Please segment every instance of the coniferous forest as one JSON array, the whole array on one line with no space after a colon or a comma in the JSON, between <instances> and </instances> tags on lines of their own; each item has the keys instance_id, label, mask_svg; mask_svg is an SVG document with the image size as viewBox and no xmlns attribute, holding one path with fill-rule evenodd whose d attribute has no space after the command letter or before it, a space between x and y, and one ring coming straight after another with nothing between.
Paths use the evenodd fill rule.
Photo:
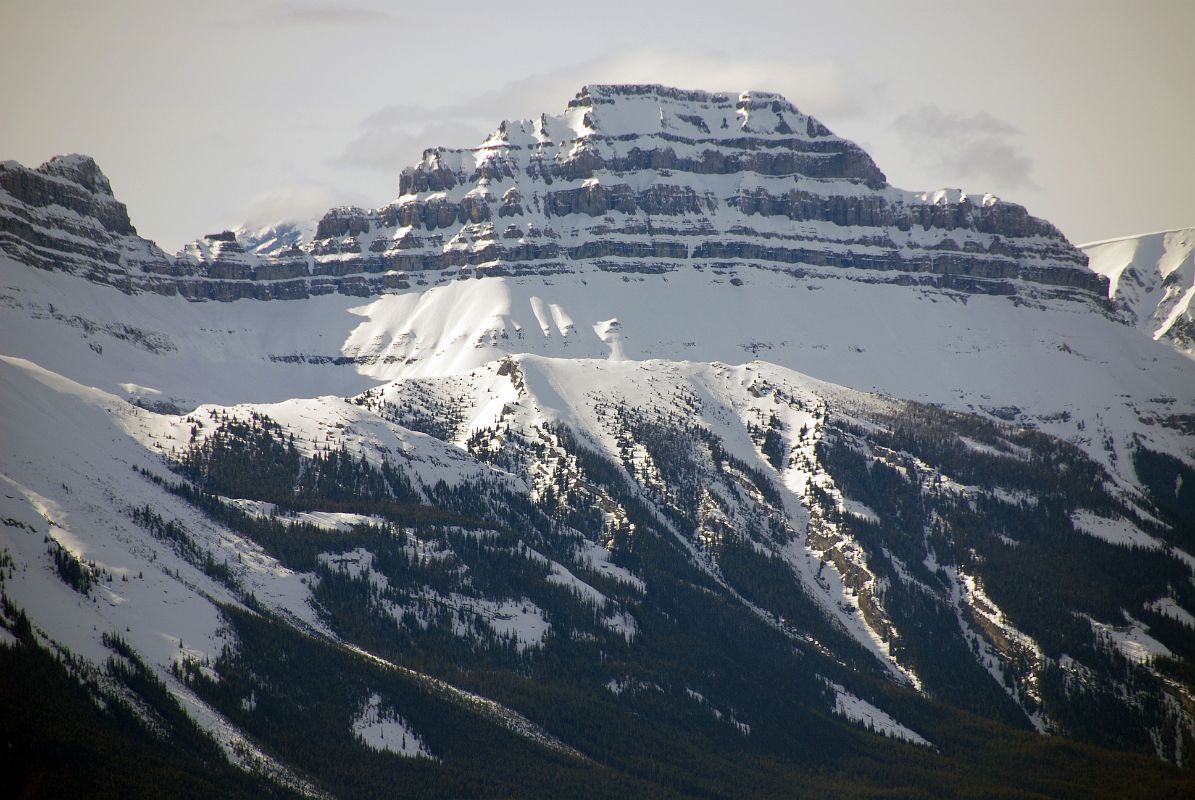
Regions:
<instances>
[{"instance_id":1,"label":"coniferous forest","mask_svg":"<svg viewBox=\"0 0 1195 800\"><path fill-rule=\"evenodd\" d=\"M134 522L238 598L221 606L231 643L215 659L177 661L172 677L238 728L269 762L287 764L286 774L235 769L116 631L103 639L113 654L101 672L40 646L19 609L5 609L18 644L0 651L9 685L0 712L4 730L26 732L7 746L4 773L28 798L90 792L60 761L94 766L96 796L292 796L317 791L344 797L683 797L1190 796L1190 772L1158 761L1149 730L1174 724L1172 686L1192 684L1190 636L1160 613L1142 616L1177 656L1147 671L1094 633L1091 620L1114 625L1122 603L1193 590L1173 559L1074 536L1075 509L1134 514L1103 487L1099 467L1073 447L1041 434L922 406L906 405L861 425L858 408L828 415L814 453L840 495L814 491L814 524L849 531L879 575L857 585L860 612L891 623L893 652L933 690L920 693L891 680L879 662L817 605L780 553L792 536L773 477L730 454L715 435L678 415L661 419L618 408L612 417L660 470L652 472L626 448L622 464L602 454L566 426L548 426L538 439L480 430L466 445L477 458L513 469L552 450L556 467L533 498L499 477L419 488L398 462L369 460L339 445L304 453L289 432L268 417L228 418L141 480L158 487L311 580L328 639L268 610L230 567L196 545L186 524L147 505L130 509ZM418 736L420 756L404 757L366 746L353 727L370 702ZM839 690L889 713L924 739L911 743L832 713ZM779 418L748 430L769 465L787 466ZM106 576L59 554L60 578L85 596ZM301 516L313 511L351 514L357 522L330 530ZM997 626L987 602L1037 644L1034 651ZM980 576L983 596L960 595L960 576ZM1145 474L1169 467L1161 457L1141 451ZM998 652L994 677L970 651ZM1033 732L1035 713L1054 721L1054 736ZM823 551L824 569L847 558L832 545ZM596 546L608 555L613 571L585 556ZM228 498L265 504L252 513ZM839 496L868 510L850 514Z\"/></svg>"}]
</instances>

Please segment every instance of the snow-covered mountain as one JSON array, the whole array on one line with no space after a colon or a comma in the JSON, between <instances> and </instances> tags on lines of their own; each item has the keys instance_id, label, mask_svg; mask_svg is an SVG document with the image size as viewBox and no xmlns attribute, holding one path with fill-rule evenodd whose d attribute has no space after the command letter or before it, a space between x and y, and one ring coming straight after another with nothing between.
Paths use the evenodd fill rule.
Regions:
<instances>
[{"instance_id":1,"label":"snow-covered mountain","mask_svg":"<svg viewBox=\"0 0 1195 800\"><path fill-rule=\"evenodd\" d=\"M993 196L895 190L865 153L776 95L689 92L650 85L584 88L561 115L505 124L473 151L431 150L401 177L398 200L384 208L330 210L308 240L296 224L207 235L172 257L138 236L99 168L81 155L0 168L0 580L4 649L17 676L34 643L63 654L93 696L174 740L216 741L225 758L265 777L246 792L585 795L884 795L894 773L934 794L1124 794L1188 790L1195 735L1195 370L1188 356L1125 321L1153 311L1191 261L1181 237L1108 255L1119 243L1089 246L1095 268L1051 225ZM1188 766L1176 772L1129 752Z\"/></svg>"},{"instance_id":2,"label":"snow-covered mountain","mask_svg":"<svg viewBox=\"0 0 1195 800\"><path fill-rule=\"evenodd\" d=\"M983 278L1020 278L1058 285L1097 286L1077 253L1054 227L991 195L973 196L952 189L918 194L893 189L868 155L777 95L753 91L734 96L647 86L594 86L583 89L561 115L504 123L478 148L467 150L432 149L400 178L400 198L380 210L338 209L320 220L314 252L355 266L356 271L464 269L467 273L573 271L582 263L613 272L659 272L734 264L795 264Z\"/></svg>"},{"instance_id":3,"label":"snow-covered mountain","mask_svg":"<svg viewBox=\"0 0 1195 800\"><path fill-rule=\"evenodd\" d=\"M902 273L888 278L976 291L1012 291L1010 279L1097 291L1101 281L1084 268L1084 258L1051 224L989 194L971 195L952 189L913 193L892 188L867 154L775 94L749 91L737 96L647 86L593 86L584 88L562 114L504 123L478 147L470 150L428 149L419 165L402 172L398 199L381 209L335 208L318 221L312 242L300 247L297 229L215 233L194 241L172 260L153 248L136 261L83 245L77 235L38 237L36 230L72 227L52 211L63 181L78 173L73 202L104 209L112 198L107 183L88 183L96 164L78 155L53 161L33 171L7 161L0 173L1 200L11 209L37 209L45 225L3 223L5 249L18 256L35 248L59 248L69 255L60 266L117 285L194 298L295 298L332 292L361 295L406 288L411 280L442 280L477 274L548 274L593 269L617 273L652 273L747 266L795 271L815 267ZM98 237L129 236L132 249L144 249L121 206L113 218L101 216Z\"/></svg>"},{"instance_id":4,"label":"snow-covered mountain","mask_svg":"<svg viewBox=\"0 0 1195 800\"><path fill-rule=\"evenodd\" d=\"M1195 294L1195 229L1180 229L1165 232L1094 242L1082 246L1082 250L1089 256L1091 270L1109 279L1109 295L1126 309L1137 327L1155 339L1168 341L1185 353L1195 356L1195 309L1191 308Z\"/></svg>"}]
</instances>

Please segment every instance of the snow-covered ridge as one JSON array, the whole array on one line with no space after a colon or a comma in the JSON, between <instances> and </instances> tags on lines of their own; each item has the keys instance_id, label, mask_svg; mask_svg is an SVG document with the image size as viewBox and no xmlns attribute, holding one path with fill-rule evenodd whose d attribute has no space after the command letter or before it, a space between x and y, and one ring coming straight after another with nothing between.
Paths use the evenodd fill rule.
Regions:
<instances>
[{"instance_id":1,"label":"snow-covered ridge","mask_svg":"<svg viewBox=\"0 0 1195 800\"><path fill-rule=\"evenodd\" d=\"M1110 297L1123 308L1134 325L1153 339L1168 341L1182 352L1195 356L1195 308L1191 305L1195 297L1195 228L1187 228L1088 243L1080 247L1090 257L1090 269L1108 279Z\"/></svg>"},{"instance_id":2,"label":"snow-covered ridge","mask_svg":"<svg viewBox=\"0 0 1195 800\"><path fill-rule=\"evenodd\" d=\"M819 122L799 112L796 107L779 94L761 91L745 91L737 95L680 89L650 84L586 85L568 105L568 112L583 109L581 134L598 133L606 136L639 135L653 130L674 131L678 137L736 139L744 133L810 139L823 136L836 138Z\"/></svg>"},{"instance_id":3,"label":"snow-covered ridge","mask_svg":"<svg viewBox=\"0 0 1195 800\"><path fill-rule=\"evenodd\" d=\"M342 298L320 298L302 332L287 318L278 327L312 344L349 317L360 325L347 343L378 356L369 364L379 377L392 369L398 380L351 398L332 396L154 414L17 358L0 361L0 388L6 401L3 518L14 520L9 536L23 570L11 590L53 638L97 661L105 656L101 631L141 625L132 642L163 672L177 659L205 660L221 648L217 615L181 612L203 592L226 599L227 591L161 547L127 512L150 504L179 523L268 607L327 636L312 602L312 573L292 571L155 487L131 467L162 471L158 455L178 454L213 431L217 420L263 414L282 425L305 455L339 445L372 463L394 458L420 487L484 478L501 481L536 504L562 491L601 511L601 535L584 537L563 527L559 535L578 539L568 558L524 551L549 569L544 583L568 590L593 608L598 629L632 644L641 638L633 606L614 600L614 588L651 603L651 583L617 558L616 536L632 534L627 496L693 521L662 527L731 598L803 647L834 654L800 624L758 606L724 574L717 550L735 530L772 531L752 545L787 570L834 626L835 636L871 659L868 667L922 686L894 643L918 633L886 613L885 581L944 578L948 610L959 609L959 629L978 661L1001 686L1010 661L1030 665L1013 697L1031 714L1036 679L1051 664L972 574L925 563L925 570L882 549L867 555L842 519L827 518L838 530L818 529L812 487L838 511L872 523L889 522L880 505L870 508L837 492L817 454L829 406L851 415L895 401L850 391L759 360L738 366L681 358L744 345L789 364L816 358L822 375L835 364L856 383L874 376L877 356L901 367L901 394L940 384L932 372L910 372L932 352L978 404L1018 401L1044 429L1077 436L1105 421L1125 440L1137 434L1131 420L1105 403L1132 373L1140 385L1126 408L1164 387L1162 368L1185 359L1074 302L1023 309L1000 298L959 296L836 280L815 291L763 272L740 307L702 306L700 317L710 336L673 328L667 298L715 295L675 276L630 281L604 274L585 285L542 276L467 281L345 309ZM509 640L518 652L533 652L568 632L523 597L478 598L455 591L419 593L417 603L461 611L479 624L452 628L455 635ZM190 327L237 327L245 338L229 359L251 373L258 336L232 306L132 297L61 275L34 273L54 285L83 285L118 312L146 302L184 347ZM867 317L921 319L921 327L866 332L866 347L843 345L841 328L806 341L782 322L795 313L790 299L811 294L829 316L851 306ZM55 318L36 320L5 312L21 341L58 369L78 375L107 362ZM876 731L922 745L921 723L869 693L869 702L835 684L833 710ZM369 746L413 754L418 728L370 696L352 729ZM46 533L73 556L115 576L92 606L55 580L43 548ZM647 429L634 426L649 421L681 439L699 428L688 449L701 495L690 508ZM565 428L622 470L637 489L619 497L588 480L556 432ZM1164 642L1127 617L1130 627L1102 622L1092 632L1147 667ZM961 331L1029 328L1050 319L1061 337L1041 354L1033 346L1001 347ZM1149 370L1129 373L1115 360L1092 367L1082 352L1085 332L1134 354L1158 352L1162 366L1139 356L1126 362ZM319 557L321 564L386 588L369 550L359 548ZM366 516L309 510L291 519L334 531L372 520ZM139 359L147 375L170 361L106 341L113 365ZM975 455L1021 457L1018 448L972 434L959 442ZM1189 407L1190 369L1174 375L1175 411ZM1148 599L1181 620L1190 607L1156 592ZM865 353L886 339L911 349L908 357ZM244 392L188 373L193 391ZM940 344L943 328L923 323L925 315L954 325L953 350ZM390 600L380 606L395 618L423 619L417 611ZM432 564L442 551L414 537L411 549ZM1001 350L1030 365L992 367ZM52 333L32 345L23 320ZM1074 381L1040 382L1034 376L1065 371ZM348 385L355 371L314 373ZM905 578L882 577L881 566L890 559ZM153 391L149 379L125 382L143 395ZM934 479L944 492L967 493L968 487ZM810 336L830 324L820 317L806 320ZM78 308L85 300L64 292L57 300ZM241 502L243 509L268 514L269 507ZM765 426L779 437L774 449L766 444ZM294 386L283 382L260 391L287 392ZM279 375L262 369L258 381L268 383ZM775 342L748 338L769 329ZM507 346L522 353L495 359ZM262 313L289 312L267 303ZM751 724L728 714L727 725Z\"/></svg>"},{"instance_id":4,"label":"snow-covered ridge","mask_svg":"<svg viewBox=\"0 0 1195 800\"><path fill-rule=\"evenodd\" d=\"M0 333L6 353L50 365L73 379L156 409L192 408L201 403L273 402L328 394L353 395L387 380L460 374L507 355L528 353L557 358L656 359L735 363L759 359L847 386L1014 419L1074 440L1101 460L1119 454L1112 468L1127 475L1134 440L1180 457L1189 449L1178 427L1184 415L1195 413L1195 377L1187 358L1111 318L1092 304L1047 297L1032 301L892 282L865 283L824 273L794 275L778 270L688 270L659 275L628 275L592 269L575 276L504 276L446 282L369 299L333 294L305 299L299 320L293 303L192 303L178 297L132 295L57 272L34 270L0 258L4 294Z\"/></svg>"}]
</instances>

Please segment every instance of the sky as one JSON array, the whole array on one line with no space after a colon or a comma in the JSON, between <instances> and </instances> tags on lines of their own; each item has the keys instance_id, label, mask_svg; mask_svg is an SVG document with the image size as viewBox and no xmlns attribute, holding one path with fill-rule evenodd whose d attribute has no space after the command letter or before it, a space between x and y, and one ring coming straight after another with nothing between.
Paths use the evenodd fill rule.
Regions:
<instances>
[{"instance_id":1,"label":"sky","mask_svg":"<svg viewBox=\"0 0 1195 800\"><path fill-rule=\"evenodd\" d=\"M865 148L896 187L919 190L949 187L996 194L1054 222L1075 243L1195 225L1195 1L1013 0L979 3L872 0L756 0L664 2L645 0L456 0L452 3L302 0L105 0L1 0L0 5L0 157L34 166L59 153L81 152L95 157L141 233L173 253L187 241L226 228L317 217L334 204L381 206L397 196L399 172L430 146L476 147L502 121L559 112L584 84L634 82L733 92L754 89L780 91L801 110Z\"/></svg>"}]
</instances>

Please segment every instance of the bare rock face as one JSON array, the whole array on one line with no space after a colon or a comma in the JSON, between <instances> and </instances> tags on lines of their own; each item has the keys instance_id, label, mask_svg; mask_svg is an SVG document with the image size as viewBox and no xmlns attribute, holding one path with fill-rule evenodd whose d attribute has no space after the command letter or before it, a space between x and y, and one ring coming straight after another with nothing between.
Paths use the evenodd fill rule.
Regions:
<instances>
[{"instance_id":1,"label":"bare rock face","mask_svg":"<svg viewBox=\"0 0 1195 800\"><path fill-rule=\"evenodd\" d=\"M74 211L80 215L94 217L102 223L107 230L117 234L133 234L135 230L129 220L126 207L115 200L110 184L92 158L80 155L55 156L33 172L6 168L0 181L7 190L30 205L43 207L55 204Z\"/></svg>"},{"instance_id":2,"label":"bare rock face","mask_svg":"<svg viewBox=\"0 0 1195 800\"><path fill-rule=\"evenodd\" d=\"M115 199L108 181L94 161L86 155L57 156L36 169L28 169L13 161L0 163L0 245L4 252L25 263L51 269L119 276L131 280L131 272L158 272L169 266L169 258L151 243L139 238L129 219L126 206Z\"/></svg>"},{"instance_id":3,"label":"bare rock face","mask_svg":"<svg viewBox=\"0 0 1195 800\"><path fill-rule=\"evenodd\" d=\"M991 195L969 195L954 189L920 194L892 188L869 155L774 93L748 92L737 95L680 90L654 85L585 86L559 115L503 122L477 149L432 149L399 176L399 198L383 208L335 207L320 219L309 242L274 237L269 248L226 231L191 242L173 260L139 237L95 162L83 156L59 157L32 171L10 161L0 167L0 203L11 212L0 221L0 246L17 259L34 265L81 272L101 282L201 299L282 299L334 292L368 295L407 287L412 273L430 283L468 275L539 274L597 270L654 273L690 268L832 269L856 280L911 280L983 292L1016 293L1030 284L1103 297L1107 280L1086 269L1087 260L1053 225Z\"/></svg>"}]
</instances>

